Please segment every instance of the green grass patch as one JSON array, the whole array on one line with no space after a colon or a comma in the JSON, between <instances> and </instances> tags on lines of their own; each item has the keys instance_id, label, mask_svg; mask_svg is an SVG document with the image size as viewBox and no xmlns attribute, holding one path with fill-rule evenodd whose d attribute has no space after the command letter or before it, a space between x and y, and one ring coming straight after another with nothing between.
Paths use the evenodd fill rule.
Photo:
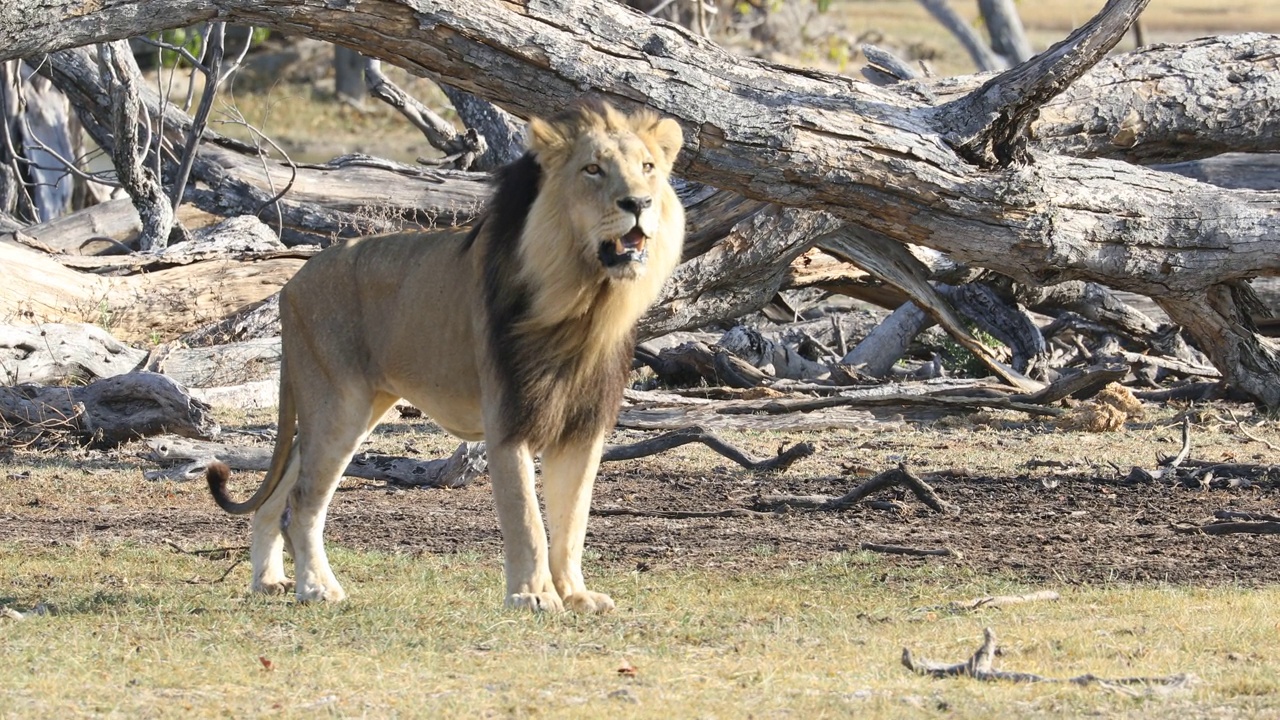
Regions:
<instances>
[{"instance_id":1,"label":"green grass patch","mask_svg":"<svg viewBox=\"0 0 1280 720\"><path fill-rule=\"evenodd\" d=\"M502 610L498 558L470 555L417 557L336 550L332 556L352 599L333 608L244 595L248 569L242 564L222 583L214 582L232 562L128 544L37 547L23 544L0 547L0 603L28 614L25 620L0 619L6 669L0 676L0 717L313 715L408 716L702 717L987 716L1015 709L1021 717L1072 714L1274 713L1280 710L1280 659L1275 651L1277 589L1138 587L1060 588L1063 600L961 614L944 608L953 599L1035 589L958 570L890 565L863 553L839 555L825 562L750 574L684 570L641 573L594 567L590 575L619 602L619 612L606 616L534 616ZM915 677L898 664L902 647L937 660L960 660L978 646L983 626L994 626L1002 641L999 667L1062 677L1091 672L1105 677L1193 672L1200 680L1187 691L1127 694L1058 685L1002 685Z\"/></svg>"}]
</instances>

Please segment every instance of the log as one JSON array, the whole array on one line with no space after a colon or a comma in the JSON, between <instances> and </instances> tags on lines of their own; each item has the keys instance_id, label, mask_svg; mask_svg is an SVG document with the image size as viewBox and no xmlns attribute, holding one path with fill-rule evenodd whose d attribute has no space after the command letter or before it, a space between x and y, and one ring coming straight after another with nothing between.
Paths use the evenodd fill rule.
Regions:
<instances>
[{"instance_id":1,"label":"log","mask_svg":"<svg viewBox=\"0 0 1280 720\"><path fill-rule=\"evenodd\" d=\"M27 383L11 387L0 387L0 417L9 427L9 432L68 433L93 447L109 448L134 439L165 433L204 439L216 436L220 428L210 415L208 406L190 396L184 387L163 375L141 371L98 380L86 386L52 387Z\"/></svg>"},{"instance_id":2,"label":"log","mask_svg":"<svg viewBox=\"0 0 1280 720\"><path fill-rule=\"evenodd\" d=\"M84 384L94 380L128 373L140 368L147 360L148 352L126 346L97 325L77 324L44 324L36 327L0 325L0 384L13 385L26 383L68 385Z\"/></svg>"},{"instance_id":3,"label":"log","mask_svg":"<svg viewBox=\"0 0 1280 720\"><path fill-rule=\"evenodd\" d=\"M213 259L134 276L105 278L68 269L49 256L32 250L0 243L0 265L6 268L6 282L0 286L0 318L13 318L23 322L91 322L101 325L122 341L154 342L169 338L249 304L262 301L281 287L303 263L301 258L282 257L252 262L242 262L226 258Z\"/></svg>"},{"instance_id":4,"label":"log","mask_svg":"<svg viewBox=\"0 0 1280 720\"><path fill-rule=\"evenodd\" d=\"M462 487L487 471L483 443L462 442L450 458L424 461L404 457L365 453L356 454L343 472L344 476L388 482L404 486L450 488ZM207 465L215 460L223 462L234 470L262 472L269 468L272 448L241 446L223 443L197 441L184 437L162 436L148 441L152 459L175 467L157 471L149 471L144 474L148 479L203 479Z\"/></svg>"},{"instance_id":5,"label":"log","mask_svg":"<svg viewBox=\"0 0 1280 720\"><path fill-rule=\"evenodd\" d=\"M0 242L22 243L26 244L25 237L53 250L70 254L93 254L109 249L119 253L119 246L105 240L126 245L134 244L141 230L141 223L131 201L126 198L117 198L70 213L39 224L16 230L0 233Z\"/></svg>"},{"instance_id":6,"label":"log","mask_svg":"<svg viewBox=\"0 0 1280 720\"><path fill-rule=\"evenodd\" d=\"M6 383L81 384L102 378L117 376L141 369L164 374L187 388L212 388L264 381L277 384L281 351L278 337L251 340L214 346L191 348L174 345L155 346L149 351L126 346L97 325L48 323L35 327L0 325L0 381Z\"/></svg>"}]
</instances>

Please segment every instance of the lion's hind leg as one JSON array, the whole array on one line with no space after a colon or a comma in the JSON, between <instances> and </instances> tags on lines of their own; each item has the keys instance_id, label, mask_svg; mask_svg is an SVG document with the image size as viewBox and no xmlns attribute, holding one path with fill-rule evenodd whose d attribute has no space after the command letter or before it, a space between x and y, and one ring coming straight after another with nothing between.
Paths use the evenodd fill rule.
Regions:
<instances>
[{"instance_id":1,"label":"lion's hind leg","mask_svg":"<svg viewBox=\"0 0 1280 720\"><path fill-rule=\"evenodd\" d=\"M300 458L298 479L289 497L290 517L285 531L292 546L295 568L295 595L299 602L340 602L347 595L332 572L323 543L323 533L329 504L350 458L368 434L398 398L384 393L374 393L372 398L354 397L349 393L339 401L336 394L327 397L320 407L299 408L299 436Z\"/></svg>"},{"instance_id":2,"label":"lion's hind leg","mask_svg":"<svg viewBox=\"0 0 1280 720\"><path fill-rule=\"evenodd\" d=\"M543 452L543 487L551 538L549 564L554 584L566 608L582 612L608 612L614 609L614 602L608 595L588 590L584 581L581 565L592 492L603 445L603 432L592 439L568 443Z\"/></svg>"},{"instance_id":3,"label":"lion's hind leg","mask_svg":"<svg viewBox=\"0 0 1280 720\"><path fill-rule=\"evenodd\" d=\"M256 593L272 595L286 593L293 589L295 583L285 575L283 556L286 540L282 528L282 521L290 492L298 477L299 469L298 448L296 444L291 452L288 464L275 491L253 515L250 554L253 571L251 590Z\"/></svg>"}]
</instances>

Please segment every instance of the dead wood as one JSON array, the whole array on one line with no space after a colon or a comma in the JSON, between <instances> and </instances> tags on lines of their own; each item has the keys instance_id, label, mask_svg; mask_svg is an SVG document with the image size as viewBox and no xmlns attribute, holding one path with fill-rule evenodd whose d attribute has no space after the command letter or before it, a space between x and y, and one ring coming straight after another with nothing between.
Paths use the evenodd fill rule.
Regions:
<instances>
[{"instance_id":1,"label":"dead wood","mask_svg":"<svg viewBox=\"0 0 1280 720\"><path fill-rule=\"evenodd\" d=\"M359 14L330 11L317 5L229 0L218 9L228 19L341 40L356 34L370 55L438 74L522 113L553 111L587 88L619 101L639 99L695 128L681 173L697 180L810 209L830 209L846 220L902 241L930 245L1028 283L1079 278L1152 295L1207 348L1230 382L1267 404L1280 404L1277 349L1234 320L1239 306L1219 290L1240 277L1275 274L1274 214L1265 198L1178 180L1140 168L1039 153L1035 165L999 167L989 173L978 166L1041 152L1037 143L1020 143L1033 116L1112 46L1143 3L1116 1L1066 42L993 79L933 113L895 90L856 86L843 79L743 60L620 6L590 7L561 3L515 11L502 4L483 3L460 11L450 7L408 8L396 0L363 3ZM0 9L0 55L9 57L203 20L209 11L203 4L172 0L162 12L125 16L122 8L108 4L63 23L58 4L34 14L31 0L19 0ZM1198 54L1201 68L1170 64L1183 48L1145 55L1146 77L1210 75L1249 78L1250 116L1266 116L1275 59L1256 36L1216 41L1218 63ZM1215 89L1188 86L1134 93L1134 102L1113 103L1140 118L1165 106ZM1184 102L1194 127L1182 126L1181 138L1238 124L1200 113L1198 102ZM1093 144L1143 145L1141 133L1103 133ZM1120 237L1124 246L1144 249L1141 256L1104 250ZM1224 236L1251 252L1223 251L1217 239ZM1221 91L1219 103L1232 107L1242 93ZM1249 127L1254 142L1277 136ZM1112 104L1095 98L1088 109ZM1077 135L1094 125L1077 122Z\"/></svg>"},{"instance_id":2,"label":"dead wood","mask_svg":"<svg viewBox=\"0 0 1280 720\"><path fill-rule=\"evenodd\" d=\"M121 252L119 244L127 246L135 244L142 227L137 212L128 198L117 198L64 215L36 225L0 232L0 242L10 241L38 248L42 246L60 252L77 255L84 254L89 255L110 252ZM34 246L30 241L40 244Z\"/></svg>"},{"instance_id":3,"label":"dead wood","mask_svg":"<svg viewBox=\"0 0 1280 720\"><path fill-rule=\"evenodd\" d=\"M47 323L33 327L0 325L0 383L13 384L28 382L43 384L82 384L96 379L120 375L136 370L162 373L188 388L215 388L261 382L277 385L280 359L280 340L276 337L206 347L186 348L179 344L154 346L148 351L126 346L96 325Z\"/></svg>"},{"instance_id":4,"label":"dead wood","mask_svg":"<svg viewBox=\"0 0 1280 720\"><path fill-rule=\"evenodd\" d=\"M810 249L792 262L783 285L783 289L793 289L814 287L830 293L843 295L889 309L895 309L910 300L904 293L851 263L842 261L818 249Z\"/></svg>"},{"instance_id":5,"label":"dead wood","mask_svg":"<svg viewBox=\"0 0 1280 720\"><path fill-rule=\"evenodd\" d=\"M829 376L831 371L828 365L810 360L777 337L768 337L759 331L742 325L737 325L725 333L717 344L722 348L773 378L801 380L813 380Z\"/></svg>"},{"instance_id":6,"label":"dead wood","mask_svg":"<svg viewBox=\"0 0 1280 720\"><path fill-rule=\"evenodd\" d=\"M304 261L296 257L275 257L259 261L243 262L227 258L217 258L126 277L103 277L66 268L50 255L0 243L0 266L5 267L5 283L0 286L0 321L28 323L61 322L89 322L108 327L119 340L151 343L223 316L233 310L265 299L281 287Z\"/></svg>"},{"instance_id":7,"label":"dead wood","mask_svg":"<svg viewBox=\"0 0 1280 720\"><path fill-rule=\"evenodd\" d=\"M1224 510L1217 510L1214 515L1215 519L1226 520L1261 521L1280 522L1280 516L1266 513L1260 513L1240 511Z\"/></svg>"},{"instance_id":8,"label":"dead wood","mask_svg":"<svg viewBox=\"0 0 1280 720\"><path fill-rule=\"evenodd\" d=\"M728 443L713 433L701 427L693 426L628 445L607 445L603 453L601 461L615 461L649 456L691 443L701 443L719 454L752 471L786 471L795 461L814 454L815 448L812 443L802 442L785 449L780 448L778 453L771 458L758 459Z\"/></svg>"},{"instance_id":9,"label":"dead wood","mask_svg":"<svg viewBox=\"0 0 1280 720\"><path fill-rule=\"evenodd\" d=\"M865 542L860 545L861 550L885 554L895 554L911 556L960 556L956 552L949 548L924 549L893 545L884 545Z\"/></svg>"},{"instance_id":10,"label":"dead wood","mask_svg":"<svg viewBox=\"0 0 1280 720\"><path fill-rule=\"evenodd\" d=\"M102 147L110 152L118 180L129 195L141 221L139 244L143 250L166 247L172 230L175 240L184 239L185 234L180 225L174 225L174 206L161 184L158 169L145 162L151 150L149 143L141 140L140 125L142 106L138 93L143 81L131 48L125 39L98 44L98 58L102 81L109 95L111 108L109 128L113 143Z\"/></svg>"},{"instance_id":11,"label":"dead wood","mask_svg":"<svg viewBox=\"0 0 1280 720\"><path fill-rule=\"evenodd\" d=\"M178 342L192 348L252 340L279 337L281 333L279 307L279 293L276 292L263 301L245 306L221 319L189 331L178 338Z\"/></svg>"},{"instance_id":12,"label":"dead wood","mask_svg":"<svg viewBox=\"0 0 1280 720\"><path fill-rule=\"evenodd\" d=\"M997 359L990 350L972 335L945 297L929 282L930 270L903 245L879 233L845 224L841 229L820 238L817 243L823 250L852 263L899 289L962 345L976 356L999 377L1026 392L1038 390L1040 385ZM912 327L918 332L928 325L919 325L913 321L900 323L899 338L893 345L895 349L902 346L902 337L908 342L915 336L905 337ZM855 359L866 357L866 352L856 349L842 360L843 364L857 366ZM889 353L877 352L876 367L892 365L898 358L894 357L885 363Z\"/></svg>"},{"instance_id":13,"label":"dead wood","mask_svg":"<svg viewBox=\"0 0 1280 720\"><path fill-rule=\"evenodd\" d=\"M1049 590L1045 590L1019 595L1008 595L988 596L962 601L952 601L946 607L954 611L970 611L988 608L1000 608L1033 602L1048 601L1056 601L1060 599L1059 593Z\"/></svg>"},{"instance_id":14,"label":"dead wood","mask_svg":"<svg viewBox=\"0 0 1280 720\"><path fill-rule=\"evenodd\" d=\"M1068 683L1083 686L1097 685L1101 687L1161 686L1168 687L1186 687L1193 681L1193 677L1185 674L1157 677L1102 678L1089 674L1065 679L1053 678L1030 673L1002 671L994 669L994 659L997 653L996 636L990 628L984 628L984 641L969 659L958 663L946 664L915 658L909 649L904 648L901 660L903 665L914 673L938 678L967 677L982 681L999 681L1019 683L1050 682Z\"/></svg>"},{"instance_id":15,"label":"dead wood","mask_svg":"<svg viewBox=\"0 0 1280 720\"><path fill-rule=\"evenodd\" d=\"M96 379L120 375L141 368L147 358L147 352L126 346L97 325L77 324L45 324L35 327L0 325L0 384L13 385L22 383L49 384L83 384Z\"/></svg>"},{"instance_id":16,"label":"dead wood","mask_svg":"<svg viewBox=\"0 0 1280 720\"><path fill-rule=\"evenodd\" d=\"M1055 417L1063 413L1061 409L1017 401L1007 398L971 397L940 395L906 395L849 391L838 396L810 398L787 398L727 404L717 411L721 414L779 414L803 412L842 406L863 408L892 406L960 410L981 408L1011 410L1039 416Z\"/></svg>"},{"instance_id":17,"label":"dead wood","mask_svg":"<svg viewBox=\"0 0 1280 720\"><path fill-rule=\"evenodd\" d=\"M713 348L702 342L692 341L661 350L656 354L643 347L637 348L636 358L649 367L666 383L676 385L696 385L702 382L742 389L757 387L769 379L764 372L721 348Z\"/></svg>"},{"instance_id":18,"label":"dead wood","mask_svg":"<svg viewBox=\"0 0 1280 720\"><path fill-rule=\"evenodd\" d=\"M907 352L915 338L921 332L934 323L934 319L912 301L898 307L884 320L878 324L841 359L841 363L875 378L887 377L894 366Z\"/></svg>"},{"instance_id":19,"label":"dead wood","mask_svg":"<svg viewBox=\"0 0 1280 720\"><path fill-rule=\"evenodd\" d=\"M369 93L397 110L422 132L431 146L442 152L445 157L440 164L450 163L459 170L469 170L477 158L487 151L485 140L474 129L461 134L449 123L394 83L381 71L381 61L365 57L363 70L366 86Z\"/></svg>"},{"instance_id":20,"label":"dead wood","mask_svg":"<svg viewBox=\"0 0 1280 720\"><path fill-rule=\"evenodd\" d=\"M1077 372L1064 373L1056 380L1042 390L1028 395L1015 395L1011 399L1032 404L1051 404L1068 397L1085 399L1091 396L1110 383L1122 381L1128 372L1127 367L1110 365L1094 365Z\"/></svg>"},{"instance_id":21,"label":"dead wood","mask_svg":"<svg viewBox=\"0 0 1280 720\"><path fill-rule=\"evenodd\" d=\"M344 471L344 476L388 482L399 485L422 487L460 487L486 472L487 466L482 443L463 442L449 458L424 461L404 457L367 453L356 454ZM164 436L148 442L153 459L175 467L143 473L149 479L169 479L190 480L203 478L207 465L216 460L225 463L234 470L262 472L270 466L271 448L242 446L224 443L194 441L180 437Z\"/></svg>"},{"instance_id":22,"label":"dead wood","mask_svg":"<svg viewBox=\"0 0 1280 720\"><path fill-rule=\"evenodd\" d=\"M622 507L591 508L591 515L600 516L624 516L649 517L667 519L727 518L735 518L750 517L754 518L776 516L773 512L759 512L741 508L733 508L716 511L678 511L644 510Z\"/></svg>"},{"instance_id":23,"label":"dead wood","mask_svg":"<svg viewBox=\"0 0 1280 720\"><path fill-rule=\"evenodd\" d=\"M164 375L140 371L97 380L87 386L55 387L26 384L0 388L0 418L8 427L8 431L30 434L68 434L95 447L113 447L129 440L165 433L194 438L211 438L219 432L218 424L211 417L208 406L194 398L180 385Z\"/></svg>"},{"instance_id":24,"label":"dead wood","mask_svg":"<svg viewBox=\"0 0 1280 720\"><path fill-rule=\"evenodd\" d=\"M1198 534L1213 535L1236 534L1280 534L1280 521L1270 520L1260 521L1225 521L1215 522L1203 525L1170 525L1173 531L1182 534Z\"/></svg>"},{"instance_id":25,"label":"dead wood","mask_svg":"<svg viewBox=\"0 0 1280 720\"><path fill-rule=\"evenodd\" d=\"M850 508L869 495L893 487L904 487L910 490L924 503L936 512L951 515L960 513L960 507L941 499L933 488L902 465L896 468L881 473L863 483L844 495L839 497L766 495L756 498L755 507L761 510L774 510L782 508L828 511L836 511Z\"/></svg>"}]
</instances>

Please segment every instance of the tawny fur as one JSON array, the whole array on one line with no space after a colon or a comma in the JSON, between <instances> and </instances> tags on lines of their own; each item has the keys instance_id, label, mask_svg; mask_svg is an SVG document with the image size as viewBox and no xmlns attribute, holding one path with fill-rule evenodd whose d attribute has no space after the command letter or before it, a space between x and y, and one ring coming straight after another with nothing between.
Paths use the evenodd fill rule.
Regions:
<instances>
[{"instance_id":1,"label":"tawny fur","mask_svg":"<svg viewBox=\"0 0 1280 720\"><path fill-rule=\"evenodd\" d=\"M342 471L361 441L399 397L409 400L456 436L487 441L491 477L504 543L508 605L534 609L610 610L613 600L584 586L581 561L590 496L605 432L613 425L634 349L634 327L679 261L684 227L683 210L668 181L682 139L678 125L646 111L626 115L603 103L584 102L549 120L530 120L530 154L499 172L497 191L484 217L469 234L413 232L355 240L317 255L281 290L282 350L280 430L270 471L251 500L235 504L226 492L226 466L211 466L207 477L216 502L230 513L255 512L251 553L254 591L279 593L293 584L299 601L340 600L346 595L329 568L322 541L326 510ZM534 492L533 457L543 454L543 490L551 536L549 547ZM294 558L295 582L286 579L282 553L287 540Z\"/></svg>"}]
</instances>

